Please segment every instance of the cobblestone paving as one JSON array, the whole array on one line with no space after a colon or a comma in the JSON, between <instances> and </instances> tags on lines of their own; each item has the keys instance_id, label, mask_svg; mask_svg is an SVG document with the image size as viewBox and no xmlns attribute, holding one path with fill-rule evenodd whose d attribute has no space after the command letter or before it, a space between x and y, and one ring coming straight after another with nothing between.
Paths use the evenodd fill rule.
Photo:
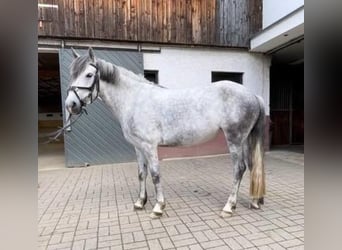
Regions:
<instances>
[{"instance_id":1,"label":"cobblestone paving","mask_svg":"<svg viewBox=\"0 0 342 250\"><path fill-rule=\"evenodd\" d=\"M249 175L247 171L241 185L236 212L233 217L222 219L219 215L228 197L232 184L232 169L229 157L225 156L167 161L161 161L162 182L167 204L165 213L161 219L153 220L149 217L154 201L154 190L150 177L146 180L149 198L145 211L133 211L133 204L138 194L137 163L100 166L39 172L38 207L38 236L40 249L237 249L304 249L304 165L287 158L272 157L272 153L267 153L266 160L267 193L262 210L252 210L248 208Z\"/></svg>"}]
</instances>

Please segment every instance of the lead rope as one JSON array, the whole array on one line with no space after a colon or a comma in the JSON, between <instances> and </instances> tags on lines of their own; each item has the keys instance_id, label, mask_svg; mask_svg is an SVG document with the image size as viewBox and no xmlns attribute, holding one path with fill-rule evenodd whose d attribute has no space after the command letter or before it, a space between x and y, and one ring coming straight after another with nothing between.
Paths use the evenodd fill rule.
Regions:
<instances>
[{"instance_id":1,"label":"lead rope","mask_svg":"<svg viewBox=\"0 0 342 250\"><path fill-rule=\"evenodd\" d=\"M82 108L82 109L81 113L77 116L75 120L73 120L70 124L69 122L71 119L72 114L70 113L65 126L61 127L56 131L48 134L49 138L48 140L40 144L46 144L50 143L54 141L58 141L59 140L58 138L63 132L74 124L82 115L84 112L87 116L88 114L85 108Z\"/></svg>"}]
</instances>

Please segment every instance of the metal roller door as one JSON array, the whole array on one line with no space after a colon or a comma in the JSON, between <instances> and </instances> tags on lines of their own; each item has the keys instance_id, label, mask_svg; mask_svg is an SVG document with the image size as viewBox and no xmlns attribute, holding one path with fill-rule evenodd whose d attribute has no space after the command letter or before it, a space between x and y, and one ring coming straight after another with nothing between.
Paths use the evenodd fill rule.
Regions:
<instances>
[{"instance_id":1,"label":"metal roller door","mask_svg":"<svg viewBox=\"0 0 342 250\"><path fill-rule=\"evenodd\" d=\"M92 104L87 106L88 115L83 114L81 118L73 125L70 132L66 132L64 136L65 146L65 152L66 166L81 166L87 163L91 165L98 164L105 164L135 161L135 152L133 147L127 143L123 136L119 123L113 116L108 107L98 99ZM127 51L114 51L95 49L94 51L96 56L107 61L126 68L136 73L143 74L143 58L142 53ZM70 78L69 67L73 59L71 49L60 49L60 72L63 113L64 122L66 118L64 105ZM88 51L85 49L77 49L78 53L83 54Z\"/></svg>"}]
</instances>

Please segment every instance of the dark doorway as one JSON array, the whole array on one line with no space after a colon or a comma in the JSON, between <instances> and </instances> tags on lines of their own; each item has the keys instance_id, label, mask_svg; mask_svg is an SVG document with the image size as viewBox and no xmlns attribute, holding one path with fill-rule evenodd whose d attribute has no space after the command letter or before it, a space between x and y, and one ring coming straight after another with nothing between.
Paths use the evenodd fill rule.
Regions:
<instances>
[{"instance_id":1,"label":"dark doorway","mask_svg":"<svg viewBox=\"0 0 342 250\"><path fill-rule=\"evenodd\" d=\"M59 141L57 141L46 144L45 143L48 139L50 133L56 131L58 128L63 126L62 104L61 95L60 73L59 64L59 55L57 50L55 53L48 53L42 52L38 53L38 140L39 144L38 151L38 169L61 168L65 167L64 144L64 140L63 135L60 136Z\"/></svg>"},{"instance_id":2,"label":"dark doorway","mask_svg":"<svg viewBox=\"0 0 342 250\"><path fill-rule=\"evenodd\" d=\"M271 145L304 144L304 63L297 65L275 65L271 67L270 76L270 113L272 124L272 138Z\"/></svg>"},{"instance_id":3,"label":"dark doorway","mask_svg":"<svg viewBox=\"0 0 342 250\"><path fill-rule=\"evenodd\" d=\"M59 61L59 57L58 53L38 53L38 97L39 127L42 131L45 130L54 129L61 125L62 125L62 112L61 91L60 80Z\"/></svg>"},{"instance_id":4,"label":"dark doorway","mask_svg":"<svg viewBox=\"0 0 342 250\"><path fill-rule=\"evenodd\" d=\"M39 79L38 88L38 97L39 113L62 113L61 92L60 81L59 62L59 58L58 53L38 53L38 81Z\"/></svg>"}]
</instances>

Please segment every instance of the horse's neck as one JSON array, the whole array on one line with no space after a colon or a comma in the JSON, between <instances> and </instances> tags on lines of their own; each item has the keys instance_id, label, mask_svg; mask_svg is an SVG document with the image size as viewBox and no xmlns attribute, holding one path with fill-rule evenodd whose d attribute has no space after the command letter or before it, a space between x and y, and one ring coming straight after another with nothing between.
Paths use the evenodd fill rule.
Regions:
<instances>
[{"instance_id":1,"label":"horse's neck","mask_svg":"<svg viewBox=\"0 0 342 250\"><path fill-rule=\"evenodd\" d=\"M130 79L128 75L122 74L122 72L112 64L109 63L102 60L100 66L100 75L105 70L105 77L101 77L100 84L100 91L99 95L104 101L112 110L114 114L122 123L129 113L130 114L129 110L133 107L133 103L139 90L143 87L143 84L137 83L135 79ZM110 72L111 68L114 72Z\"/></svg>"}]
</instances>

